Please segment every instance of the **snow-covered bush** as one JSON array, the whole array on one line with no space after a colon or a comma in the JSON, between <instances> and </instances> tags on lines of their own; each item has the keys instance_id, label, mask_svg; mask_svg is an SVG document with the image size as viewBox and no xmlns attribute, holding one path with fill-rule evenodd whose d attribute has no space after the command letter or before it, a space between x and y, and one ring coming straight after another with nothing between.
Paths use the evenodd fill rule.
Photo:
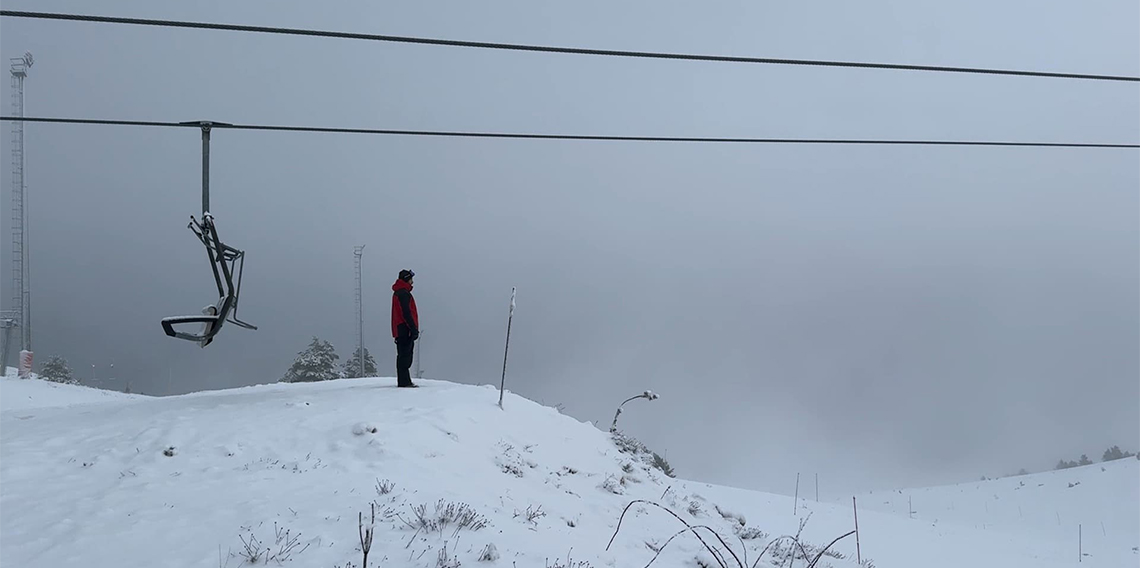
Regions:
<instances>
[{"instance_id":1,"label":"snow-covered bush","mask_svg":"<svg viewBox=\"0 0 1140 568\"><path fill-rule=\"evenodd\" d=\"M524 477L526 468L535 469L538 464L531 460L523 458L521 454L515 449L513 445L502 440L496 445L502 448L502 453L495 457L495 461L502 472L510 474L516 477Z\"/></svg>"},{"instance_id":2,"label":"snow-covered bush","mask_svg":"<svg viewBox=\"0 0 1140 568\"><path fill-rule=\"evenodd\" d=\"M661 471L668 477L675 477L674 471L671 465L662 457L650 449L637 439L620 432L612 432L611 437L618 450L623 453L628 454L635 459L645 464Z\"/></svg>"},{"instance_id":3,"label":"snow-covered bush","mask_svg":"<svg viewBox=\"0 0 1140 568\"><path fill-rule=\"evenodd\" d=\"M342 377L346 378L373 377L377 375L377 368L375 360L367 348L364 348L364 374L360 375L360 348L357 347L350 358L344 362L341 373Z\"/></svg>"},{"instance_id":4,"label":"snow-covered bush","mask_svg":"<svg viewBox=\"0 0 1140 568\"><path fill-rule=\"evenodd\" d=\"M749 527L741 525L734 525L734 533L742 540L768 539L769 534L755 527Z\"/></svg>"},{"instance_id":5,"label":"snow-covered bush","mask_svg":"<svg viewBox=\"0 0 1140 568\"><path fill-rule=\"evenodd\" d=\"M777 566L790 566L795 559L804 559L807 568L824 568L825 564L818 563L825 556L840 559L846 558L843 554L829 550L833 545L844 538L853 535L854 530L836 538L824 547L804 546L800 540L800 536L810 516L800 520L799 530L795 536L782 536L769 543L760 553L753 563L748 564L747 548L741 538L742 549L738 552L714 529L706 525L688 523L674 511L655 502L638 499L630 502L623 510L606 550L608 551L621 530L627 514L637 504L638 512L633 516L640 516L645 505L663 511L685 526L686 530L679 531L659 546L655 543L649 547L659 555L678 535L689 534L698 539L708 555L701 553L693 559L698 565L719 568L747 568L758 565L765 554L771 553L769 564ZM743 525L736 524L738 536ZM690 501L690 505L698 503L695 499Z\"/></svg>"},{"instance_id":6,"label":"snow-covered bush","mask_svg":"<svg viewBox=\"0 0 1140 568\"><path fill-rule=\"evenodd\" d=\"M310 344L304 351L300 352L290 368L280 382L309 382L336 379L341 377L341 373L337 366L337 362L339 358L331 344L314 336Z\"/></svg>"},{"instance_id":7,"label":"snow-covered bush","mask_svg":"<svg viewBox=\"0 0 1140 568\"><path fill-rule=\"evenodd\" d=\"M66 384L78 384L78 380L73 378L72 372L65 359L59 356L51 356L45 363L40 372L40 377L48 381Z\"/></svg>"},{"instance_id":8,"label":"snow-covered bush","mask_svg":"<svg viewBox=\"0 0 1140 568\"><path fill-rule=\"evenodd\" d=\"M616 495L624 494L624 489L621 484L620 479L612 475L608 475L600 486L600 488Z\"/></svg>"},{"instance_id":9,"label":"snow-covered bush","mask_svg":"<svg viewBox=\"0 0 1140 568\"><path fill-rule=\"evenodd\" d=\"M488 526L489 521L466 503L450 502L441 499L436 502L433 510L429 510L427 504L422 504L418 506L409 506L412 515L409 519L396 514L406 525L418 532L422 531L427 533L438 532L441 536L445 530L455 527L452 534L457 535L463 529L477 531Z\"/></svg>"},{"instance_id":10,"label":"snow-covered bush","mask_svg":"<svg viewBox=\"0 0 1140 568\"><path fill-rule=\"evenodd\" d=\"M593 568L589 561L574 561L569 552L564 562L562 559L556 558L552 561L549 558L546 562L546 568Z\"/></svg>"},{"instance_id":11,"label":"snow-covered bush","mask_svg":"<svg viewBox=\"0 0 1140 568\"><path fill-rule=\"evenodd\" d=\"M384 481L377 480L375 487L377 494L381 496L386 495L392 492L395 487L395 484L387 479L382 480Z\"/></svg>"},{"instance_id":12,"label":"snow-covered bush","mask_svg":"<svg viewBox=\"0 0 1140 568\"><path fill-rule=\"evenodd\" d=\"M542 509L540 504L536 509L533 505L529 505L525 511L520 511L516 509L514 513L514 518L525 517L526 522L537 525L537 520L547 515Z\"/></svg>"},{"instance_id":13,"label":"snow-covered bush","mask_svg":"<svg viewBox=\"0 0 1140 568\"><path fill-rule=\"evenodd\" d=\"M437 557L436 568L460 568L461 564L458 557L450 555L447 550L446 546L441 548Z\"/></svg>"},{"instance_id":14,"label":"snow-covered bush","mask_svg":"<svg viewBox=\"0 0 1140 568\"><path fill-rule=\"evenodd\" d=\"M243 546L235 555L243 559L244 563L252 564L267 563L271 561L282 563L289 561L294 555L299 554L308 548L309 544L300 547L300 533L293 533L290 529L280 526L274 522L274 539L272 544L259 540L252 530L248 530L248 537L238 534Z\"/></svg>"},{"instance_id":15,"label":"snow-covered bush","mask_svg":"<svg viewBox=\"0 0 1140 568\"><path fill-rule=\"evenodd\" d=\"M725 519L734 523L742 527L747 524L744 516L738 512L736 512L723 508L718 505L714 505L715 510Z\"/></svg>"}]
</instances>

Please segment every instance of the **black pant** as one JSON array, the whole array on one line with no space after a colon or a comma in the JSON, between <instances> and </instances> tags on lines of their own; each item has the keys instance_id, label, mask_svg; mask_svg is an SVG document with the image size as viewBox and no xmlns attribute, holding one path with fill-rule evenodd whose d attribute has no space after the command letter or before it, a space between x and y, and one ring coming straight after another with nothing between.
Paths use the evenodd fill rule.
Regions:
<instances>
[{"instance_id":1,"label":"black pant","mask_svg":"<svg viewBox=\"0 0 1140 568\"><path fill-rule=\"evenodd\" d=\"M413 361L414 341L411 337L402 334L396 339L397 355L396 362L398 385L403 386L411 385L410 369Z\"/></svg>"}]
</instances>

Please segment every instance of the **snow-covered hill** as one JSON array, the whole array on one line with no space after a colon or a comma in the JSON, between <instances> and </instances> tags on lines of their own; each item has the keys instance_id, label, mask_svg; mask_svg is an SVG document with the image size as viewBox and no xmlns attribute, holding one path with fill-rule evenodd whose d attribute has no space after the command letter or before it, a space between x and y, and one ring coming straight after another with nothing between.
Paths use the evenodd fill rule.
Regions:
<instances>
[{"instance_id":1,"label":"snow-covered hill","mask_svg":"<svg viewBox=\"0 0 1140 568\"><path fill-rule=\"evenodd\" d=\"M386 567L642 567L668 542L654 566L719 566L702 541L689 532L668 540L685 526L663 508L634 503L613 539L622 511L637 499L662 505L692 525L706 525L724 538L702 529L701 539L721 551L726 566L753 565L762 549L774 543L757 566L781 565L792 548L776 537L796 533L806 517L800 540L811 553L854 528L850 505L804 502L795 507L792 498L669 478L634 453L624 452L606 432L509 393L500 411L496 389L425 380L421 389L396 389L392 378L302 384L275 384L170 397L106 396L96 404L68 399L74 392L37 381L3 380L0 398L25 401L19 390L41 388L35 404L4 404L0 424L0 565L27 567L233 567L247 565L251 555L293 566L326 568L362 565L360 516L366 529L375 522L367 565ZM1047 567L1073 565L1076 555L1037 532L972 525L968 511L952 522L869 508L859 514L860 546L867 567ZM1120 494L1120 500L1073 498L1074 507L1096 508L1103 517L1121 518L1137 509L1135 494L1121 491L1128 472L1081 482L1083 494ZM1114 522L1104 545L1083 566L1134 566L1134 536ZM857 567L854 536L839 541L819 566Z\"/></svg>"},{"instance_id":2,"label":"snow-covered hill","mask_svg":"<svg viewBox=\"0 0 1140 568\"><path fill-rule=\"evenodd\" d=\"M1041 552L1078 559L1083 551L1083 563L1093 565L1092 561L1101 558L1110 563L1105 565L1140 566L1140 557L1136 548L1140 543L1140 460L1129 458L1069 469L945 486L872 493L857 497L862 508L895 514L944 526L971 527L1012 537L1029 536L1043 544Z\"/></svg>"}]
</instances>

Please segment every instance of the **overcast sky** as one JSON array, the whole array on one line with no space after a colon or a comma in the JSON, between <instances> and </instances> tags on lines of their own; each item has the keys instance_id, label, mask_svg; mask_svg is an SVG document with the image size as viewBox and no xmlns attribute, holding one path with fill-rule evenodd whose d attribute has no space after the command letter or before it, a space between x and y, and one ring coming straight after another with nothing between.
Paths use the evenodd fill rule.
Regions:
<instances>
[{"instance_id":1,"label":"overcast sky","mask_svg":"<svg viewBox=\"0 0 1140 568\"><path fill-rule=\"evenodd\" d=\"M790 494L797 472L821 474L821 498L837 498L856 490L953 482L1050 466L1115 444L1140 450L1140 153L1135 150L727 145L451 139L222 131L212 137L212 206L222 238L248 254L240 313L260 331L227 327L207 349L162 335L161 317L194 313L216 299L204 251L184 225L200 210L200 141L195 130L31 124L27 128L34 349L38 360L62 354L85 380L94 375L114 388L164 394L277 381L313 334L330 340L345 358L354 348L353 245L364 244L366 340L386 375L393 375L394 349L388 330L390 286L400 268L416 270L425 376L476 384L498 383L510 287L519 287L507 381L510 389L605 429L619 401L648 387L662 398L629 404L621 425L667 457L684 477ZM2 18L0 42L4 58L35 54L27 86L27 115L170 121L197 120L323 126L641 135L957 139L1136 143L1140 138L1140 87L1127 83L591 57ZM462 2L430 3L196 2L7 0L5 9L74 12L583 47L1140 75L1140 6L1133 0L966 2L895 0L874 4L759 2ZM4 229L0 277L9 302L9 231ZM3 227L10 225L10 175L4 175ZM8 172L9 136L4 132L2 171Z\"/></svg>"}]
</instances>

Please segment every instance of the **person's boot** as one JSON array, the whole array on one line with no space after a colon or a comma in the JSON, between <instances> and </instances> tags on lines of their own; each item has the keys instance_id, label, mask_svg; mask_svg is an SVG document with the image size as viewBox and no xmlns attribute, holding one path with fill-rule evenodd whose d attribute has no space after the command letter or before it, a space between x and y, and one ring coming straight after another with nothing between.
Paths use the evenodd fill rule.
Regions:
<instances>
[{"instance_id":1,"label":"person's boot","mask_svg":"<svg viewBox=\"0 0 1140 568\"><path fill-rule=\"evenodd\" d=\"M413 384L411 380L410 374L410 370L399 369L397 375L398 381L396 386L403 388L414 388L418 385Z\"/></svg>"}]
</instances>

